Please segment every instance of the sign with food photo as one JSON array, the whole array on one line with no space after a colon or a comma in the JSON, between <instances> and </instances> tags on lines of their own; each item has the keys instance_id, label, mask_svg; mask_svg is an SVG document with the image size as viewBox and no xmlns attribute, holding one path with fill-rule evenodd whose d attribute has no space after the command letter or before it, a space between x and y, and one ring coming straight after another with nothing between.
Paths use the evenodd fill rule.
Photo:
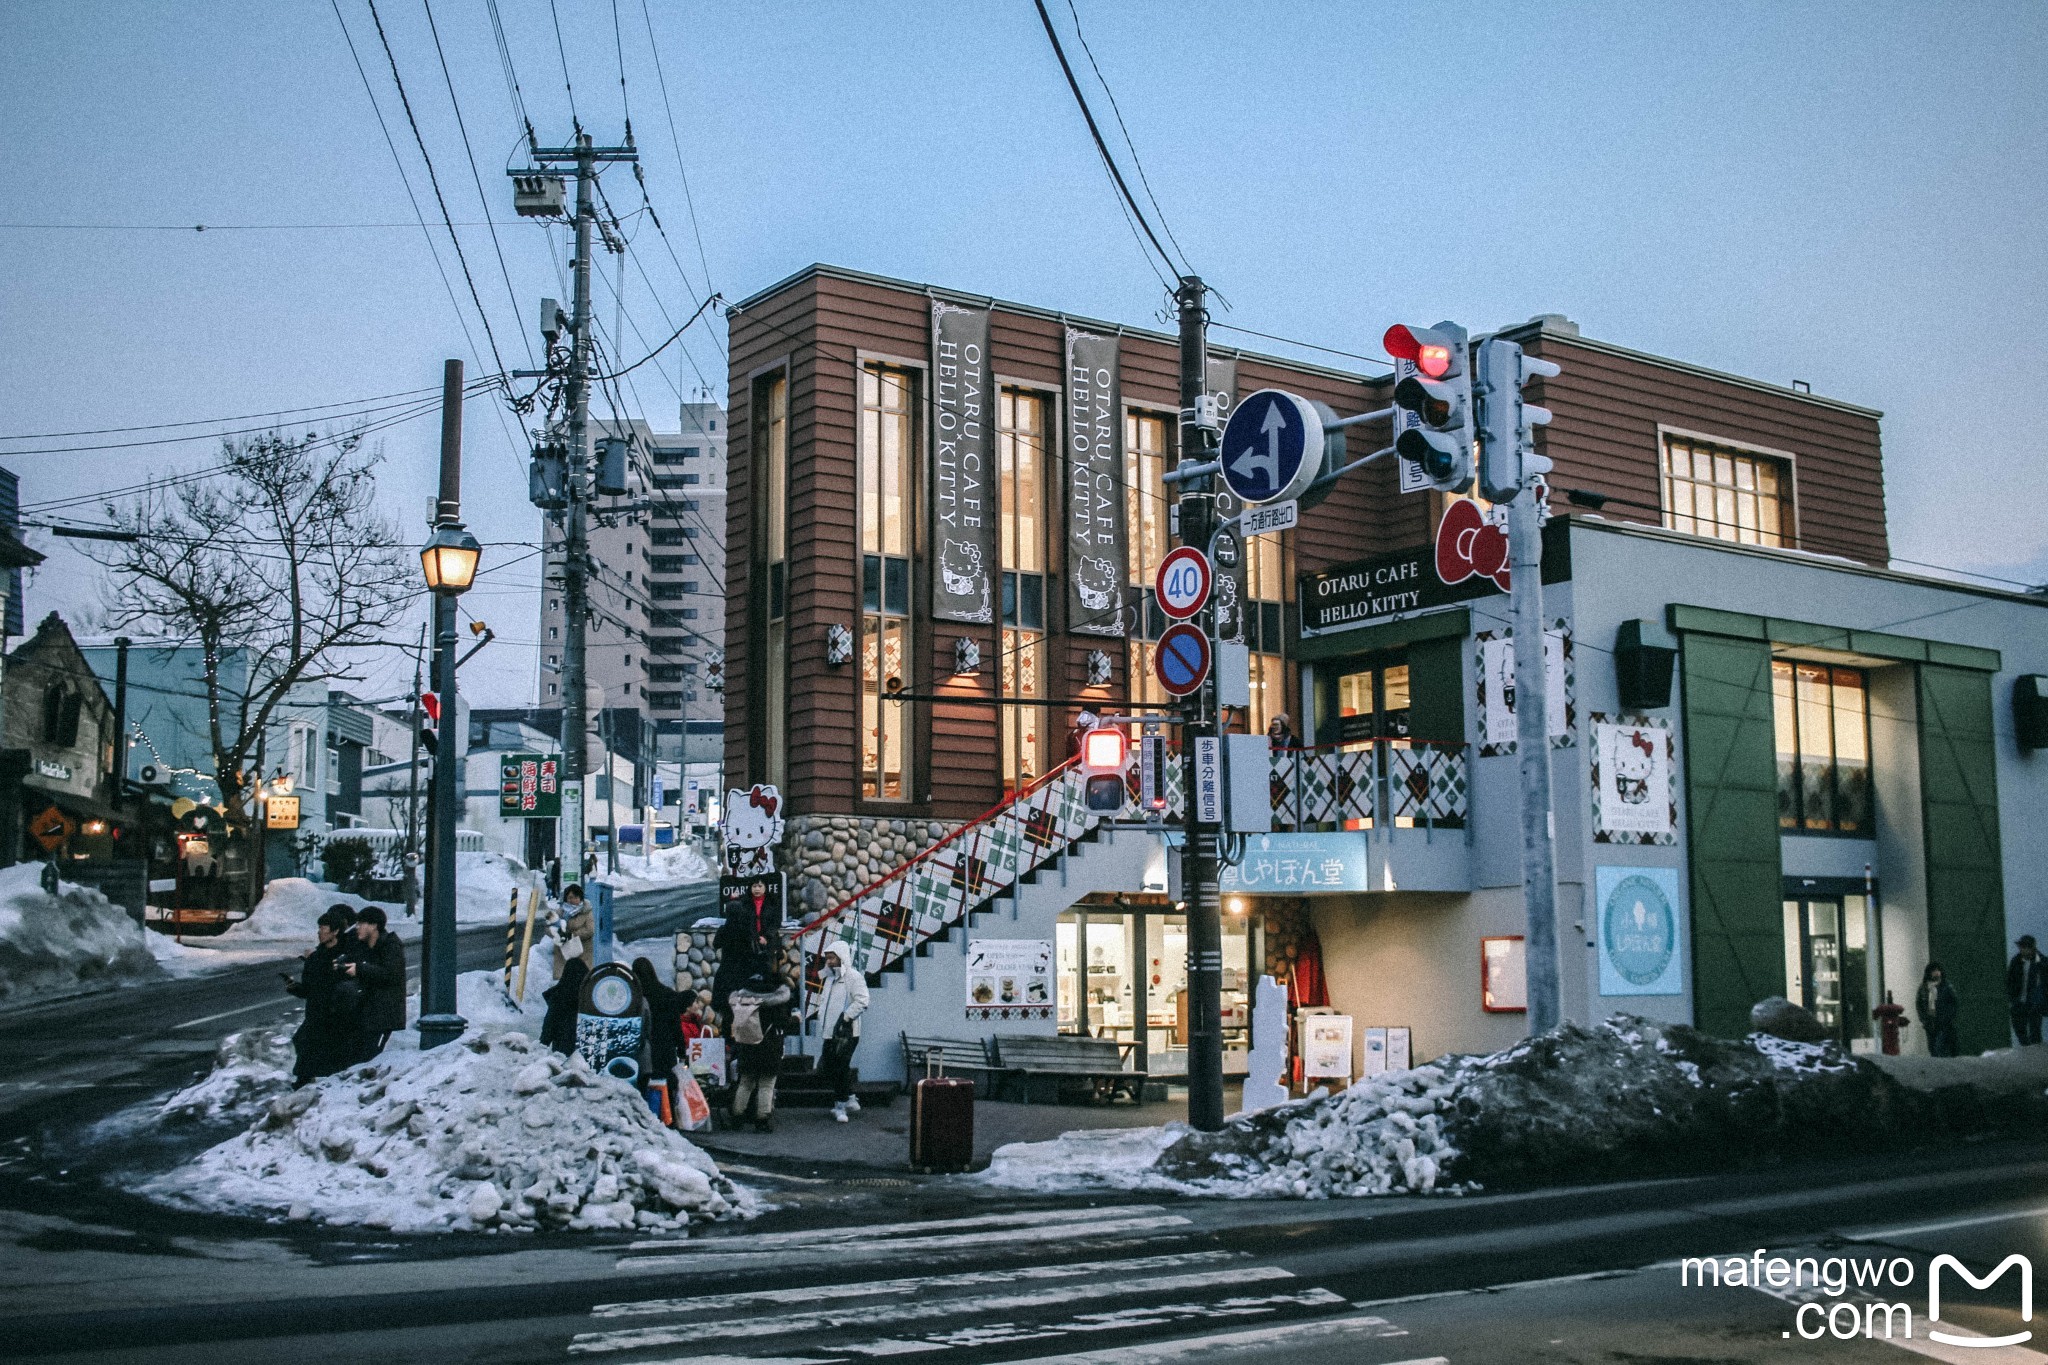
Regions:
<instances>
[{"instance_id":1,"label":"sign with food photo","mask_svg":"<svg viewBox=\"0 0 2048 1365\"><path fill-rule=\"evenodd\" d=\"M1050 940L975 939L968 944L965 975L966 1015L971 1020L1012 1020L1051 1019L1054 1010L1053 977L1054 949Z\"/></svg>"}]
</instances>

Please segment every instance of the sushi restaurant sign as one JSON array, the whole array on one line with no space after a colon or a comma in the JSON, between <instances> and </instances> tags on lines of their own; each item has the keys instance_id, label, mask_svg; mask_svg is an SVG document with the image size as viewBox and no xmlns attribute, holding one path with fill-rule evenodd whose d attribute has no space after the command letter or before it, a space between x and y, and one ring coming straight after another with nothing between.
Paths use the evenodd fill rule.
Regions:
<instances>
[{"instance_id":1,"label":"sushi restaurant sign","mask_svg":"<svg viewBox=\"0 0 2048 1365\"><path fill-rule=\"evenodd\" d=\"M976 938L968 944L965 978L966 1015L969 1020L1024 1020L1053 1018L1054 1004L1054 946L1051 941Z\"/></svg>"}]
</instances>

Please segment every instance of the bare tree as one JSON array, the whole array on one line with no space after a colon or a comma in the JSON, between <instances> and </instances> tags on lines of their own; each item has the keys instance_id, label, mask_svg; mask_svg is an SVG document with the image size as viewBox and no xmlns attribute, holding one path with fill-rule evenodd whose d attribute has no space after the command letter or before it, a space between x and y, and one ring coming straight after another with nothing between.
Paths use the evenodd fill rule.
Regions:
<instances>
[{"instance_id":1,"label":"bare tree","mask_svg":"<svg viewBox=\"0 0 2048 1365\"><path fill-rule=\"evenodd\" d=\"M350 652L375 644L419 588L416 570L394 527L376 510L374 473L383 453L365 447L360 433L294 436L275 431L225 443L218 471L105 509L110 522L139 536L135 543L110 544L98 557L116 578L104 612L109 629L131 629L198 649L216 779L231 831L246 832L259 773L254 766L262 736L293 687L306 681L352 680Z\"/></svg>"}]
</instances>

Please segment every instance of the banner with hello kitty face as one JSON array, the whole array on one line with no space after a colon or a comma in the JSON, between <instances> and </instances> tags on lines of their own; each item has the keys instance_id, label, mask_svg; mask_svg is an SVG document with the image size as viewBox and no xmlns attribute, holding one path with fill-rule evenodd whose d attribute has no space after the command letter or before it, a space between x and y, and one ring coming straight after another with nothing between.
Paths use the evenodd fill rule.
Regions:
<instances>
[{"instance_id":1,"label":"banner with hello kitty face","mask_svg":"<svg viewBox=\"0 0 2048 1365\"><path fill-rule=\"evenodd\" d=\"M1599 843L1667 845L1676 843L1677 813L1677 780L1674 739L1668 721L1651 717L1611 717L1595 712L1588 717L1593 742L1591 766L1593 837Z\"/></svg>"}]
</instances>

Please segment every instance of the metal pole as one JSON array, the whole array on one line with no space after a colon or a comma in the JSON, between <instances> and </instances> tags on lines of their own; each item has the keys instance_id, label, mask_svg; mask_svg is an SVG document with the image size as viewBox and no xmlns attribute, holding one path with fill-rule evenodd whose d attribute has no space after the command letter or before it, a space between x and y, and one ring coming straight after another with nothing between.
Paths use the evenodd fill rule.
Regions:
<instances>
[{"instance_id":1,"label":"metal pole","mask_svg":"<svg viewBox=\"0 0 2048 1365\"><path fill-rule=\"evenodd\" d=\"M1509 505L1517 743L1522 800L1522 863L1526 917L1527 1022L1531 1034L1544 1033L1560 1023L1560 965L1556 921L1551 758L1548 730L1547 675L1541 574L1542 532L1534 489L1525 485Z\"/></svg>"},{"instance_id":2,"label":"metal pole","mask_svg":"<svg viewBox=\"0 0 2048 1365\"><path fill-rule=\"evenodd\" d=\"M434 684L441 705L432 796L433 837L430 846L430 894L422 932L420 1044L423 1051L458 1038L467 1024L457 1013L456 950L456 852L462 737L459 732L456 675L457 625L455 595L437 592L433 604L435 633ZM461 409L463 392L463 362L453 359L445 361L440 474L437 526L460 525Z\"/></svg>"},{"instance_id":3,"label":"metal pole","mask_svg":"<svg viewBox=\"0 0 2048 1365\"><path fill-rule=\"evenodd\" d=\"M128 659L133 640L122 635L114 641L117 650L114 706L113 803L118 810L125 801L127 791L129 746L127 723Z\"/></svg>"},{"instance_id":4,"label":"metal pole","mask_svg":"<svg viewBox=\"0 0 2048 1365\"><path fill-rule=\"evenodd\" d=\"M564 616L562 748L563 811L558 828L558 850L564 882L581 880L584 857L588 718L586 712L587 666L586 641L588 548L587 521L589 358L592 228L596 218L594 191L597 171L590 136L580 133L576 140L577 189L572 336L567 382L569 416L567 494L564 542Z\"/></svg>"},{"instance_id":5,"label":"metal pole","mask_svg":"<svg viewBox=\"0 0 2048 1365\"><path fill-rule=\"evenodd\" d=\"M408 773L405 843L400 865L405 885L405 914L408 919L417 918L419 911L418 847L420 828L419 803L419 772L421 757L421 697L424 684L422 674L426 642L426 629L423 625L416 654L410 713L411 757Z\"/></svg>"},{"instance_id":6,"label":"metal pole","mask_svg":"<svg viewBox=\"0 0 2048 1365\"><path fill-rule=\"evenodd\" d=\"M1183 878L1188 930L1189 1039L1187 1060L1189 1091L1188 1123L1199 1131L1218 1131L1224 1123L1221 1021L1222 956L1217 824L1196 820L1200 739L1217 736L1216 681L1213 675L1183 703L1184 816ZM1207 380L1205 287L1198 277L1186 276L1176 291L1180 328L1180 464L1203 463L1215 458L1218 434L1199 414ZM1179 543L1207 549L1213 529L1215 499L1210 476L1201 476L1179 483ZM1197 621L1215 646L1214 606L1204 608Z\"/></svg>"}]
</instances>

